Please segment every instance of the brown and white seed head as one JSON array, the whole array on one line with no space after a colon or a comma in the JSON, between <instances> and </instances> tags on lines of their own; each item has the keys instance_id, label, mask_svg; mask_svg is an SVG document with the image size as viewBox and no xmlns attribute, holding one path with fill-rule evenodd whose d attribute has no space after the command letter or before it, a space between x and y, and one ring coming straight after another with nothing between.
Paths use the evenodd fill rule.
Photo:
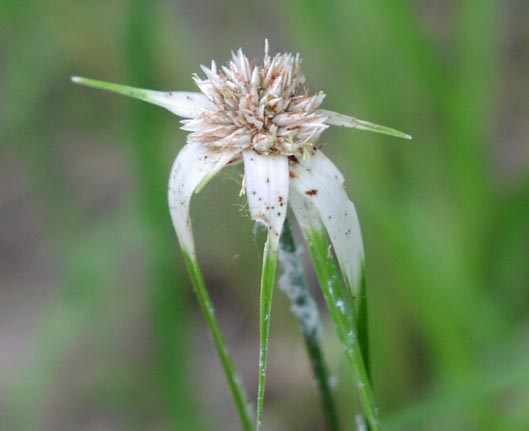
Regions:
<instances>
[{"instance_id":1,"label":"brown and white seed head","mask_svg":"<svg viewBox=\"0 0 529 431\"><path fill-rule=\"evenodd\" d=\"M206 79L194 76L195 83L210 102L209 106L200 111L194 119L184 120L183 129L191 132L188 138L189 142L198 142L204 145L221 150L225 148L240 149L252 149L260 154L300 155L317 141L322 132L328 127L325 123L326 117L317 111L325 96L322 92L310 96L305 86L305 78L301 69L301 59L299 55L285 54L277 54L271 58L266 52L262 65L258 65L256 61L251 61L239 50L236 54L232 52L232 60L218 71L214 61L209 69L202 66Z\"/></svg>"}]
</instances>

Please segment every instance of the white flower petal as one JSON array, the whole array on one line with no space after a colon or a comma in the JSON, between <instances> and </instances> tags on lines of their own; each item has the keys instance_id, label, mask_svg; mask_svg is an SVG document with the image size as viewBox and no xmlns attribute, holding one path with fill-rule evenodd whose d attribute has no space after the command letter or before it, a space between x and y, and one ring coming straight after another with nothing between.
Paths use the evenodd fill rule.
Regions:
<instances>
[{"instance_id":1,"label":"white flower petal","mask_svg":"<svg viewBox=\"0 0 529 431\"><path fill-rule=\"evenodd\" d=\"M327 110L318 110L319 113L327 118L325 122L326 124L334 126L340 126L359 129L389 135L406 139L412 139L412 136L388 127L383 126L373 123Z\"/></svg>"},{"instance_id":2,"label":"white flower petal","mask_svg":"<svg viewBox=\"0 0 529 431\"><path fill-rule=\"evenodd\" d=\"M189 213L190 200L193 193L205 184L237 155L237 151L214 151L205 146L198 143L188 143L182 149L177 156L172 168L169 183L168 196L170 211L174 226L182 248L193 256L194 253L194 244Z\"/></svg>"},{"instance_id":3,"label":"white flower petal","mask_svg":"<svg viewBox=\"0 0 529 431\"><path fill-rule=\"evenodd\" d=\"M269 228L272 234L270 237L278 241L286 217L287 209L289 186L289 170L287 157L273 154L267 155L262 155L258 154L252 150L245 150L243 156L245 175L246 192L248 199L249 207L252 219L262 223Z\"/></svg>"},{"instance_id":4,"label":"white flower petal","mask_svg":"<svg viewBox=\"0 0 529 431\"><path fill-rule=\"evenodd\" d=\"M308 232L313 231L318 232L325 231L325 228L321 221L319 213L313 203L310 201L291 184L289 192L289 204L293 211L300 227L303 232Z\"/></svg>"},{"instance_id":5,"label":"white flower petal","mask_svg":"<svg viewBox=\"0 0 529 431\"><path fill-rule=\"evenodd\" d=\"M345 191L343 176L337 168L321 151L315 150L312 157L291 166L291 182L292 198L291 205L303 228L303 223L307 227L318 228L317 222L313 221L314 211L310 206L301 204L301 196L313 205L327 231L345 280L354 295L358 293L363 270L364 252L360 226L354 205L349 199Z\"/></svg>"},{"instance_id":6,"label":"white flower petal","mask_svg":"<svg viewBox=\"0 0 529 431\"><path fill-rule=\"evenodd\" d=\"M193 118L203 109L211 107L210 103L204 94L196 92L163 92L136 88L113 83L95 80L79 77L72 77L73 82L87 86L106 90L148 102L165 108L176 115L187 118Z\"/></svg>"}]
</instances>

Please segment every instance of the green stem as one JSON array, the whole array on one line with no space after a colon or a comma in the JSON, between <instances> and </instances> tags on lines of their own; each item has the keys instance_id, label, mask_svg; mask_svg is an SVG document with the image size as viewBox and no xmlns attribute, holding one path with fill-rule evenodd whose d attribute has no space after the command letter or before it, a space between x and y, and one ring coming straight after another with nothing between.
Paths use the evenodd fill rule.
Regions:
<instances>
[{"instance_id":1,"label":"green stem","mask_svg":"<svg viewBox=\"0 0 529 431\"><path fill-rule=\"evenodd\" d=\"M268 357L268 348L272 300L275 283L275 278L278 254L278 241L274 235L269 234L265 246L263 260L263 265L261 281L260 302L260 341L259 364L259 373L257 403L257 415L256 430L260 431L262 422L266 381L266 376Z\"/></svg>"},{"instance_id":2,"label":"green stem","mask_svg":"<svg viewBox=\"0 0 529 431\"><path fill-rule=\"evenodd\" d=\"M348 365L356 378L359 397L370 426L373 431L381 431L378 416L362 352L354 322L347 314L345 306L346 302L343 291L338 270L332 256L329 252L330 243L324 231L308 229L304 231L320 284L340 341L344 350Z\"/></svg>"},{"instance_id":3,"label":"green stem","mask_svg":"<svg viewBox=\"0 0 529 431\"><path fill-rule=\"evenodd\" d=\"M321 332L321 322L317 305L308 288L304 274L303 264L290 223L287 217L280 241L279 259L283 268L283 273L278 284L291 301L292 305L291 309L297 318L303 335L313 374L318 386L323 411L328 431L340 431L340 425L330 383L328 370L324 359L320 336Z\"/></svg>"},{"instance_id":4,"label":"green stem","mask_svg":"<svg viewBox=\"0 0 529 431\"><path fill-rule=\"evenodd\" d=\"M357 301L358 306L356 309L357 314L355 322L358 340L366 371L367 377L372 386L372 382L370 368L369 337L368 339L368 314L367 299L365 275L364 269L362 266L362 276L361 276L359 293ZM369 424L365 424L366 431L370 430ZM364 420L364 417L358 417L357 420Z\"/></svg>"},{"instance_id":5,"label":"green stem","mask_svg":"<svg viewBox=\"0 0 529 431\"><path fill-rule=\"evenodd\" d=\"M193 287L213 338L214 343L226 375L230 389L232 393L240 419L244 431L254 431L252 416L247 397L240 377L236 370L234 363L230 355L215 314L214 307L206 287L204 279L196 257L190 255L184 251L183 253L185 262L191 278Z\"/></svg>"},{"instance_id":6,"label":"green stem","mask_svg":"<svg viewBox=\"0 0 529 431\"><path fill-rule=\"evenodd\" d=\"M362 277L360 281L360 289L359 293L356 323L358 341L363 357L365 367L368 378L371 383L370 366L369 341L368 332L368 312L367 299L365 273L362 267Z\"/></svg>"}]
</instances>

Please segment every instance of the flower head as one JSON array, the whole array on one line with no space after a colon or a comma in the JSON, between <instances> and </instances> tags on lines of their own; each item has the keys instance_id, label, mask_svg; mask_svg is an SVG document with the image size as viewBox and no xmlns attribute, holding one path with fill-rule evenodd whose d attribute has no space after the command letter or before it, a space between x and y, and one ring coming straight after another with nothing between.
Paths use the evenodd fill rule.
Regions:
<instances>
[{"instance_id":1,"label":"flower head","mask_svg":"<svg viewBox=\"0 0 529 431\"><path fill-rule=\"evenodd\" d=\"M317 111L325 96L322 92L311 96L305 86L305 78L301 69L301 59L299 55L278 54L271 58L266 52L262 65L253 60L251 63L241 50L232 55L232 60L218 72L215 62L212 62L211 68L201 67L207 78L194 77L195 82L211 104L192 119L184 121L183 129L191 132L188 138L188 142L197 142L214 149L226 149L253 150L259 154L299 155L313 144L328 126L325 122L327 117Z\"/></svg>"},{"instance_id":2,"label":"flower head","mask_svg":"<svg viewBox=\"0 0 529 431\"><path fill-rule=\"evenodd\" d=\"M169 199L171 214L182 248L191 255L195 254L189 212L191 196L202 189L222 168L243 160L245 176L245 189L252 218L269 228L271 244L277 244L287 212L287 206L291 206L301 223L314 219L306 214L316 214L328 233L348 284L356 289L360 276L363 258L363 250L359 225L354 206L347 196L343 187L344 179L336 167L318 148L317 141L324 130L331 125L367 130L410 139L410 136L392 129L319 108L325 96L322 92L311 95L306 87L299 54L278 54L270 57L267 45L262 63L248 60L240 48L227 64L219 69L213 61L210 68L202 67L205 77L193 76L200 92L163 92L140 89L77 77L71 78L74 82L116 92L159 105L184 118L182 129L189 132L187 143L179 153L173 165L169 183Z\"/></svg>"}]
</instances>

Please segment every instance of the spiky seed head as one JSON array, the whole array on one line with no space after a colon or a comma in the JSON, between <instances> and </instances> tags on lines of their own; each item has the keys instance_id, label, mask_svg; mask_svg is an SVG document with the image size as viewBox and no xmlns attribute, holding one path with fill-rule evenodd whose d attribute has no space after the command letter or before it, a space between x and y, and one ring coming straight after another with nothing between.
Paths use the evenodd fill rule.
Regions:
<instances>
[{"instance_id":1,"label":"spiky seed head","mask_svg":"<svg viewBox=\"0 0 529 431\"><path fill-rule=\"evenodd\" d=\"M299 55L285 54L277 54L272 57L265 52L263 63L259 65L255 60L250 62L240 48L228 64L217 71L216 63L212 62L211 68L201 67L207 78L194 77L195 82L210 102L210 106L204 109L193 119L185 120L183 129L191 132L188 138L189 142L199 142L212 148L223 149L227 148L252 149L261 154L299 155L312 146L328 126L324 123L326 117L316 111L326 95L322 92L310 96L305 86L305 78L301 69L301 59Z\"/></svg>"}]
</instances>

